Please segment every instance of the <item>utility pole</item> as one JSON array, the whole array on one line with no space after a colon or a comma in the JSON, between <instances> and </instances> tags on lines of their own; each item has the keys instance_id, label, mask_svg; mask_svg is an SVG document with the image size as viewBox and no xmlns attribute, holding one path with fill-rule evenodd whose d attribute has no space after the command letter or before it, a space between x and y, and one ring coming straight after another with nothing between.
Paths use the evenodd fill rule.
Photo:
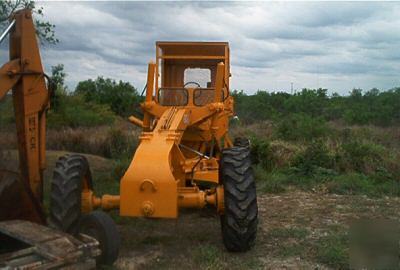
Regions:
<instances>
[{"instance_id":1,"label":"utility pole","mask_svg":"<svg viewBox=\"0 0 400 270\"><path fill-rule=\"evenodd\" d=\"M291 95L293 95L293 82L291 82Z\"/></svg>"}]
</instances>

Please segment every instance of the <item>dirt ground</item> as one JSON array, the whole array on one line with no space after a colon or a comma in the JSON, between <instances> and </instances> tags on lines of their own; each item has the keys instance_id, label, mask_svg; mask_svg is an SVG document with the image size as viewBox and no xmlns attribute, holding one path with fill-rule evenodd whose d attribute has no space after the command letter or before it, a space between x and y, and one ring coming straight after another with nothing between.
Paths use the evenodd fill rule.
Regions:
<instances>
[{"instance_id":1,"label":"dirt ground","mask_svg":"<svg viewBox=\"0 0 400 270\"><path fill-rule=\"evenodd\" d=\"M389 217L399 220L400 200L396 198L369 199L361 196L342 196L295 191L279 195L262 195L258 196L259 212L259 226L257 242L253 250L243 254L225 252L222 244L218 217L210 211L197 212L193 211L183 213L178 220L161 220L123 219L119 220L119 228L122 239L122 248L120 256L115 266L121 269L296 269L325 269L346 267L337 260L346 260L346 257L335 257L335 249L343 248L345 253L347 248L331 238L341 234L345 235L351 221L360 217ZM329 241L330 245L324 250L324 241ZM333 254L328 253L333 249Z\"/></svg>"},{"instance_id":2,"label":"dirt ground","mask_svg":"<svg viewBox=\"0 0 400 270\"><path fill-rule=\"evenodd\" d=\"M347 268L348 252L346 238L349 226L353 220L363 217L372 218L388 218L400 221L400 198L369 198L365 196L342 196L315 191L305 192L297 190L292 190L281 194L259 194L258 198L259 212L259 221L257 241L254 249L246 253L230 253L225 251L221 239L219 219L210 208L200 211L182 211L178 220L120 218L117 213L111 213L118 225L121 237L122 244L119 258L113 268L120 269L336 269ZM94 176L103 175L110 170L110 161L96 156L88 156ZM49 168L46 173L47 184L51 176L51 172L57 157L66 153L49 151L48 156ZM114 186L119 184L113 182L101 184ZM102 181L114 181L101 177Z\"/></svg>"}]
</instances>

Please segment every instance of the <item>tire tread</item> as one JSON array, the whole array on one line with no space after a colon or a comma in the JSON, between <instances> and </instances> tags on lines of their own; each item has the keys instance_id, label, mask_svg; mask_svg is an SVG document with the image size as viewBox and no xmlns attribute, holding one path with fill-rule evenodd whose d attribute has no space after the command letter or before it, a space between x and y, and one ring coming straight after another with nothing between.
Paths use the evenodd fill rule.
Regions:
<instances>
[{"instance_id":1,"label":"tire tread","mask_svg":"<svg viewBox=\"0 0 400 270\"><path fill-rule=\"evenodd\" d=\"M230 251L234 251L241 252L250 250L254 245L257 233L258 215L256 188L251 164L249 147L236 147L224 149L222 153L221 166L221 176L223 181L225 193L225 212L221 219L222 234L225 247Z\"/></svg>"},{"instance_id":2,"label":"tire tread","mask_svg":"<svg viewBox=\"0 0 400 270\"><path fill-rule=\"evenodd\" d=\"M75 235L78 233L81 214L81 196L83 180L85 176L89 181L89 185L91 186L91 175L87 159L83 156L75 154L60 157L56 164L53 175L53 179L51 185L49 222L51 226L69 234Z\"/></svg>"}]
</instances>

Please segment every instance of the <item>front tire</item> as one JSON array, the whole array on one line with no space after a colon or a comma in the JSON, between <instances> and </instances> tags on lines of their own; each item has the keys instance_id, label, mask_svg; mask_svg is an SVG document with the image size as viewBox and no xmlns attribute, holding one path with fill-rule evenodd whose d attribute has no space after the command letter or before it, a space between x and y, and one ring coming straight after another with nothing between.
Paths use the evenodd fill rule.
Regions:
<instances>
[{"instance_id":1,"label":"front tire","mask_svg":"<svg viewBox=\"0 0 400 270\"><path fill-rule=\"evenodd\" d=\"M250 140L248 138L244 137L237 137L234 139L234 143L233 143L235 147L239 147L250 148Z\"/></svg>"},{"instance_id":2,"label":"front tire","mask_svg":"<svg viewBox=\"0 0 400 270\"><path fill-rule=\"evenodd\" d=\"M251 166L250 151L248 147L234 147L232 148L224 149L222 153L221 164L221 176L224 187L224 213L221 217L221 225L223 241L227 250L237 252L242 252L250 250L254 245L256 237L258 220L258 213L256 189L253 170Z\"/></svg>"}]
</instances>

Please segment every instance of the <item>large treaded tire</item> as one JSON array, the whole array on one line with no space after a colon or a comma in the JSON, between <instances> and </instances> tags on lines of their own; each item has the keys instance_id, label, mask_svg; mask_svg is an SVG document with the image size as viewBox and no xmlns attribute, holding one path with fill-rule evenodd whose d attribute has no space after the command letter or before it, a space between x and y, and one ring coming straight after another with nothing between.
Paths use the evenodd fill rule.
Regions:
<instances>
[{"instance_id":1,"label":"large treaded tire","mask_svg":"<svg viewBox=\"0 0 400 270\"><path fill-rule=\"evenodd\" d=\"M51 182L50 209L49 222L51 226L62 231L75 236L79 231L81 215L81 197L83 185L85 181L89 188L92 189L92 185L91 174L88 161L84 156L78 155L67 155L62 157L56 162L56 166L54 170L52 184Z\"/></svg>"},{"instance_id":2,"label":"large treaded tire","mask_svg":"<svg viewBox=\"0 0 400 270\"><path fill-rule=\"evenodd\" d=\"M101 211L95 211L83 216L81 220L80 233L88 235L94 238L99 242L99 246L101 253L96 259L97 265L111 265L115 262L118 257L120 244L120 236L116 226L114 222L111 217L107 214Z\"/></svg>"},{"instance_id":3,"label":"large treaded tire","mask_svg":"<svg viewBox=\"0 0 400 270\"><path fill-rule=\"evenodd\" d=\"M241 252L250 250L254 245L256 237L258 221L258 212L256 188L253 170L251 166L250 152L248 147L234 147L232 148L224 149L222 153L221 164L221 176L224 187L224 213L221 217L221 223L222 235L224 244L228 251Z\"/></svg>"},{"instance_id":4,"label":"large treaded tire","mask_svg":"<svg viewBox=\"0 0 400 270\"><path fill-rule=\"evenodd\" d=\"M235 147L241 147L250 148L251 144L249 139L245 137L237 137L234 139L234 143L233 143Z\"/></svg>"}]
</instances>

